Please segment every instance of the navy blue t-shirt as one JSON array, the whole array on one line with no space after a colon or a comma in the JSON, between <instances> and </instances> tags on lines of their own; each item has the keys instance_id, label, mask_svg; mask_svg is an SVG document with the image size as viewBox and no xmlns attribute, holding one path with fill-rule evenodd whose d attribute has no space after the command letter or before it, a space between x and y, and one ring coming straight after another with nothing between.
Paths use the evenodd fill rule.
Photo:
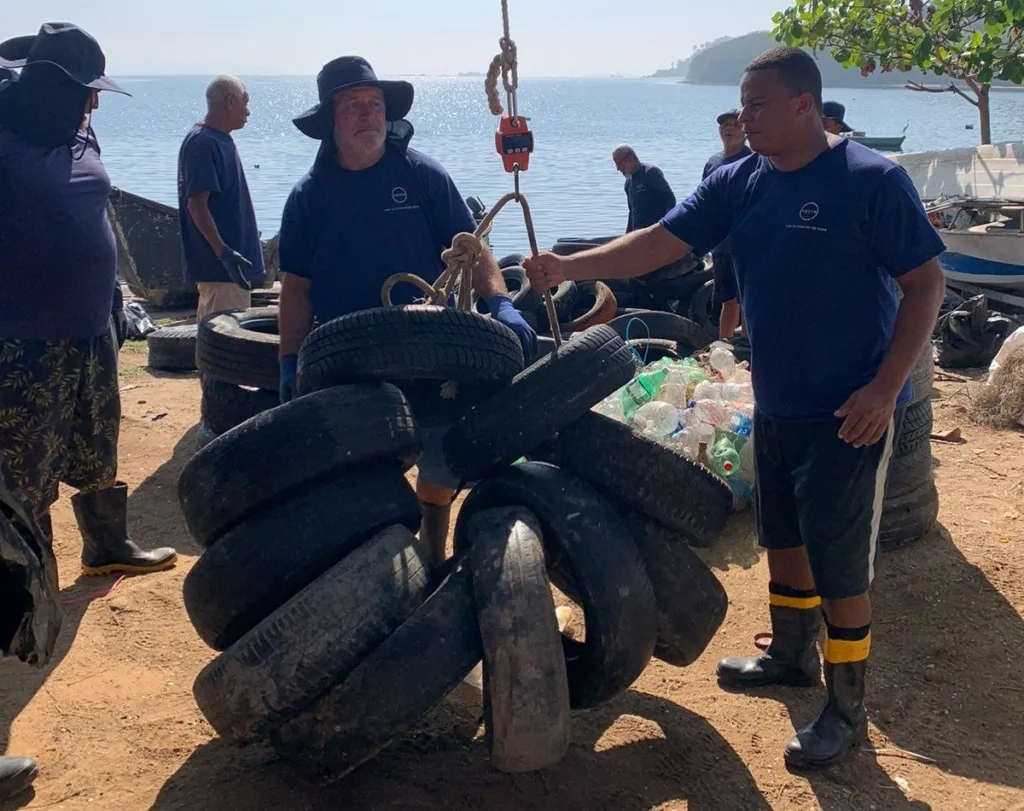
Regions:
<instances>
[{"instance_id":1,"label":"navy blue t-shirt","mask_svg":"<svg viewBox=\"0 0 1024 811\"><path fill-rule=\"evenodd\" d=\"M264 261L254 210L243 167L234 141L230 135L197 123L185 137L179 151L178 170L178 196L184 278L189 283L231 281L209 243L195 225L187 209L188 197L208 191L208 207L223 241L251 262L253 267L249 278L256 279L264 274Z\"/></svg>"},{"instance_id":2,"label":"navy blue t-shirt","mask_svg":"<svg viewBox=\"0 0 1024 811\"><path fill-rule=\"evenodd\" d=\"M280 232L279 254L281 271L310 279L312 309L321 323L352 312L382 306L381 289L388 276L409 271L433 283L444 266L439 256L458 232L473 232L477 224L450 176L436 161L414 150L403 151L389 144L381 161L366 170L352 171L340 167L331 151L323 151L314 166L293 189L285 205ZM393 305L409 304L424 294L408 283L394 287L391 298Z\"/></svg>"},{"instance_id":3,"label":"navy blue t-shirt","mask_svg":"<svg viewBox=\"0 0 1024 811\"><path fill-rule=\"evenodd\" d=\"M676 205L676 198L662 172L659 168L641 163L637 171L625 181L624 187L627 198L629 213L627 232L638 230L657 224L664 215Z\"/></svg>"},{"instance_id":4,"label":"navy blue t-shirt","mask_svg":"<svg viewBox=\"0 0 1024 811\"><path fill-rule=\"evenodd\" d=\"M745 144L743 149L734 155L727 157L721 152L714 155L709 158L704 167L702 174L702 179L706 179L710 174L719 168L736 162L752 154L752 152ZM730 241L728 237L715 247L710 251L713 257L729 253L730 249ZM734 290L730 298L735 298Z\"/></svg>"},{"instance_id":5,"label":"navy blue t-shirt","mask_svg":"<svg viewBox=\"0 0 1024 811\"><path fill-rule=\"evenodd\" d=\"M106 210L111 184L100 157L100 149L94 138L80 135L75 145L49 148L32 145L0 125L0 339L92 339L109 329L116 279L116 244Z\"/></svg>"},{"instance_id":6,"label":"navy blue t-shirt","mask_svg":"<svg viewBox=\"0 0 1024 811\"><path fill-rule=\"evenodd\" d=\"M751 342L753 382L758 408L770 418L797 421L829 420L854 391L873 380L891 343L898 303L894 279L943 253L943 243L929 222L913 184L903 168L863 146L845 139L798 171L778 172L767 158L755 154L713 173L684 201L662 220L662 225L700 254L732 233L732 251L739 296ZM901 391L900 404L908 402L910 384Z\"/></svg>"}]
</instances>

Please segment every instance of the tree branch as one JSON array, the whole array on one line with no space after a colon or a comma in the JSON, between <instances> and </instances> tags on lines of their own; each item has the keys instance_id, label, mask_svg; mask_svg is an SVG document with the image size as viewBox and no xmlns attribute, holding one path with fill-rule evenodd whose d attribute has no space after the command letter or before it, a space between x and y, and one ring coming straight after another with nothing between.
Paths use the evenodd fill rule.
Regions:
<instances>
[{"instance_id":1,"label":"tree branch","mask_svg":"<svg viewBox=\"0 0 1024 811\"><path fill-rule=\"evenodd\" d=\"M946 87L929 87L913 81L906 81L907 88L918 92L937 93L953 92L975 106L979 106L979 101L971 97L963 91L952 82Z\"/></svg>"}]
</instances>

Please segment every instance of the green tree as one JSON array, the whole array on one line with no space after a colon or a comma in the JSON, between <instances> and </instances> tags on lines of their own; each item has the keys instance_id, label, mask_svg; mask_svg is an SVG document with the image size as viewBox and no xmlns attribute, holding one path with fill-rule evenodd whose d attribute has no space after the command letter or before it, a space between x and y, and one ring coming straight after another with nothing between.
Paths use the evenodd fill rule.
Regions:
<instances>
[{"instance_id":1,"label":"green tree","mask_svg":"<svg viewBox=\"0 0 1024 811\"><path fill-rule=\"evenodd\" d=\"M992 81L1001 80L1024 85L1024 0L876 0L800 0L793 6L773 16L775 39L791 45L830 50L834 59L847 67L859 67L865 77L874 72L908 72L916 67L925 72L950 79L948 86L930 86L908 81L906 87L923 92L953 92L978 108L982 144L991 143L990 94Z\"/></svg>"}]
</instances>

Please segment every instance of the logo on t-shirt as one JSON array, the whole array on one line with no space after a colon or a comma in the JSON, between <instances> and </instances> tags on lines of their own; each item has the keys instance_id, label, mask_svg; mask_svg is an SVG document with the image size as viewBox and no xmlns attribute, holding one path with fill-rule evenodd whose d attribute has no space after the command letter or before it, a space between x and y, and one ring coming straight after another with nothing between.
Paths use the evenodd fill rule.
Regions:
<instances>
[{"instance_id":1,"label":"logo on t-shirt","mask_svg":"<svg viewBox=\"0 0 1024 811\"><path fill-rule=\"evenodd\" d=\"M406 190L399 186L395 186L391 192L392 201L398 204L402 204L406 202L408 198L408 194Z\"/></svg>"},{"instance_id":2,"label":"logo on t-shirt","mask_svg":"<svg viewBox=\"0 0 1024 811\"><path fill-rule=\"evenodd\" d=\"M802 221L809 222L815 219L820 214L820 209L817 203L809 202L800 207L799 215Z\"/></svg>"}]
</instances>

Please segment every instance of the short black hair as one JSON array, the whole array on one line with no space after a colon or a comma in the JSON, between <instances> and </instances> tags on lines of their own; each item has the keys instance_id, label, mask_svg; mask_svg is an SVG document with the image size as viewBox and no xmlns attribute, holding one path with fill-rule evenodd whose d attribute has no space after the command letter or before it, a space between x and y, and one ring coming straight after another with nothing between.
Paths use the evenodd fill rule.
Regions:
<instances>
[{"instance_id":1,"label":"short black hair","mask_svg":"<svg viewBox=\"0 0 1024 811\"><path fill-rule=\"evenodd\" d=\"M816 106L820 111L823 105L822 94L822 80L820 71L814 58L803 49L786 46L777 46L763 53L752 61L746 68L746 72L773 69L777 71L780 80L794 96L804 93L810 93Z\"/></svg>"}]
</instances>

